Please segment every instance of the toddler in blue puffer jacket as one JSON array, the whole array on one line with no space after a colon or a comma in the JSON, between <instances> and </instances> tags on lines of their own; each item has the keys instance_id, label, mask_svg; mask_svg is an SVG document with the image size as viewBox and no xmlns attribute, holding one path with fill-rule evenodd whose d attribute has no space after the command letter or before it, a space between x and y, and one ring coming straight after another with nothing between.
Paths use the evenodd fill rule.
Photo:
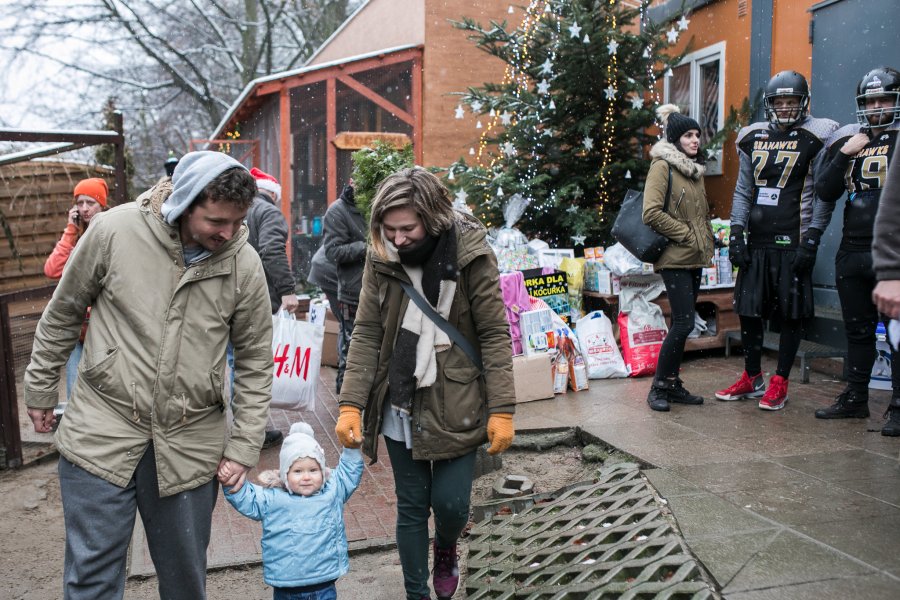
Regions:
<instances>
[{"instance_id":1,"label":"toddler in blue puffer jacket","mask_svg":"<svg viewBox=\"0 0 900 600\"><path fill-rule=\"evenodd\" d=\"M261 486L246 482L236 493L225 487L225 497L241 514L262 523L262 551L265 583L274 587L274 600L303 600L310 598L325 600L336 598L335 581L349 571L348 545L343 520L343 507L360 483L363 469L362 455L359 449L344 448L338 465L333 471L325 466L324 452L315 439L311 426L302 422L293 424L281 447L279 472L267 471L259 475Z\"/></svg>"}]
</instances>

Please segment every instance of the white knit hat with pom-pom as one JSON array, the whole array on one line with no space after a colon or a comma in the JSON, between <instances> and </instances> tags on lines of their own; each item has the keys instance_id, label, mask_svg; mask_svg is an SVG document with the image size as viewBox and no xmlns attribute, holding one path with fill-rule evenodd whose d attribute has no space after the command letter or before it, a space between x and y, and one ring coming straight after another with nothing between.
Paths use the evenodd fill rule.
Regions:
<instances>
[{"instance_id":1,"label":"white knit hat with pom-pom","mask_svg":"<svg viewBox=\"0 0 900 600\"><path fill-rule=\"evenodd\" d=\"M323 472L323 477L326 482L330 474L330 470L326 467L324 451L315 439L312 427L304 421L292 424L289 434L282 443L280 454L280 465L279 474L282 482L289 493L293 493L287 482L287 474L292 464L299 459L306 458L311 458L317 461Z\"/></svg>"}]
</instances>

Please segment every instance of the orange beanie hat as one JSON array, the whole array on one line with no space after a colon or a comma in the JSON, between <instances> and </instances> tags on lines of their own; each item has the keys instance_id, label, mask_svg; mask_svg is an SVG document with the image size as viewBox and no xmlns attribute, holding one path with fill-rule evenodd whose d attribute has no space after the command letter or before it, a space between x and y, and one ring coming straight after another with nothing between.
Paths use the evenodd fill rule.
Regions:
<instances>
[{"instance_id":1,"label":"orange beanie hat","mask_svg":"<svg viewBox=\"0 0 900 600\"><path fill-rule=\"evenodd\" d=\"M104 207L107 207L108 186L104 179L100 178L89 178L81 181L74 187L74 197L76 198L81 195L85 195L91 197Z\"/></svg>"}]
</instances>

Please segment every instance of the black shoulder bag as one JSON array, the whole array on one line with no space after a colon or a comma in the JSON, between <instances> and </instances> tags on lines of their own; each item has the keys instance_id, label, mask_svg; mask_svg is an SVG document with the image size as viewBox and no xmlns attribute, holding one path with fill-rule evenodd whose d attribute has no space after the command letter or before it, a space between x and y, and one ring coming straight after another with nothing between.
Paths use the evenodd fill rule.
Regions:
<instances>
[{"instance_id":1,"label":"black shoulder bag","mask_svg":"<svg viewBox=\"0 0 900 600\"><path fill-rule=\"evenodd\" d=\"M427 316L443 331L447 334L449 338L461 348L480 372L484 373L484 366L480 355L468 340L452 325L431 307L431 306L412 285L404 281L400 281L400 285L409 297L423 313Z\"/></svg>"},{"instance_id":2,"label":"black shoulder bag","mask_svg":"<svg viewBox=\"0 0 900 600\"><path fill-rule=\"evenodd\" d=\"M643 210L643 191L628 189L612 229L612 236L632 254L643 262L654 263L659 259L670 241L667 237L660 234L643 222L642 216ZM668 180L663 208L663 212L667 212L672 184L671 165L668 169Z\"/></svg>"}]
</instances>

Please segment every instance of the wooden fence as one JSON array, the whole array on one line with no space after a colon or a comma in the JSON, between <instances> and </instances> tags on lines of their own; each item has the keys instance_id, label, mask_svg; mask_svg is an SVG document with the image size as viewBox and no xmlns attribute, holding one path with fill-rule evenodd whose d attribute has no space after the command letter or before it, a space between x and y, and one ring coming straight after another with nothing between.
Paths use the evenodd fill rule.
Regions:
<instances>
[{"instance_id":1,"label":"wooden fence","mask_svg":"<svg viewBox=\"0 0 900 600\"><path fill-rule=\"evenodd\" d=\"M66 225L67 213L73 202L73 190L78 181L87 177L105 177L112 190L114 178L113 169L73 162L35 160L0 167L0 292L4 292L45 286L52 282L43 275L43 266Z\"/></svg>"}]
</instances>

